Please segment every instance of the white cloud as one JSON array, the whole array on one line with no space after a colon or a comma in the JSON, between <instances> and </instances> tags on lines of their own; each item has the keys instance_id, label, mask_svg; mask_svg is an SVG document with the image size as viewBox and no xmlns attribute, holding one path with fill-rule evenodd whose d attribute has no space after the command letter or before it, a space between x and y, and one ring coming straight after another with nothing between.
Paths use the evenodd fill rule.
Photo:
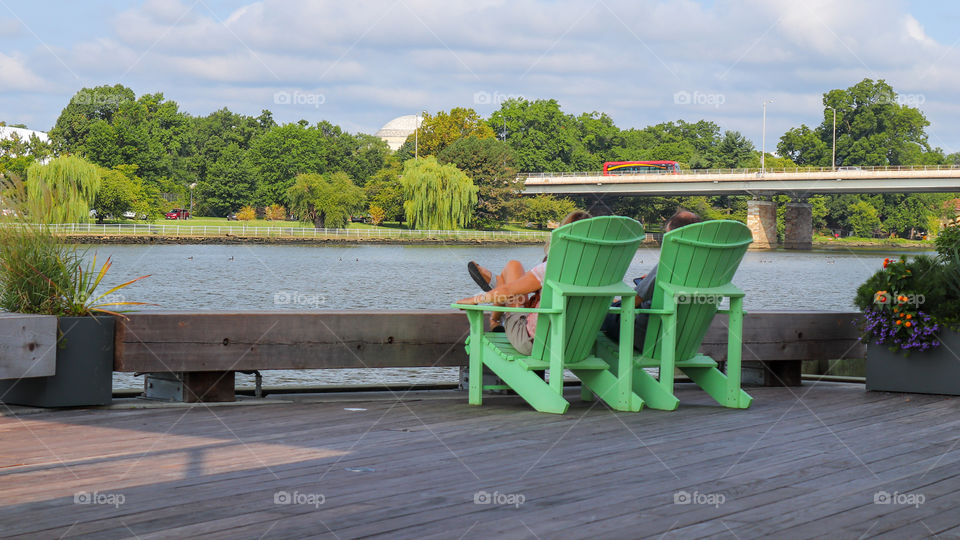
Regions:
<instances>
[{"instance_id":1,"label":"white cloud","mask_svg":"<svg viewBox=\"0 0 960 540\"><path fill-rule=\"evenodd\" d=\"M907 15L904 19L905 30L908 37L913 40L927 47L936 47L937 45L935 41L926 35L923 27L913 16Z\"/></svg>"},{"instance_id":2,"label":"white cloud","mask_svg":"<svg viewBox=\"0 0 960 540\"><path fill-rule=\"evenodd\" d=\"M45 90L45 82L28 68L22 58L18 56L9 56L0 52L0 91L36 91Z\"/></svg>"},{"instance_id":3,"label":"white cloud","mask_svg":"<svg viewBox=\"0 0 960 540\"><path fill-rule=\"evenodd\" d=\"M58 89L119 82L143 91L161 91L194 114L206 114L222 105L256 114L263 108L273 109L279 119L294 120L299 115L374 131L390 118L426 107L432 110L473 105L474 92L557 99L568 112L606 111L624 128L678 118L715 120L725 129L740 129L755 141L759 140L759 102L766 97L778 99L768 119L768 137L801 123L818 123L822 114L821 93L847 87L866 77L884 78L900 93L923 94L928 104L949 102L960 81L960 55L928 36L918 19L904 12L901 0L806 0L718 0L708 3L691 0L607 0L590 4L574 0L481 1L409 0L396 1L262 0L215 13L204 2L152 0L114 16L108 35L87 36L57 51L81 81L50 60L44 49L0 57L14 71L0 70L0 84L10 87L13 78L23 87L54 80ZM276 91L322 92L328 101L321 107L275 109L271 98ZM953 148L960 145L960 111L940 105L927 114ZM724 95L722 107L679 107L673 101L674 92L685 91ZM497 105L480 103L475 108L486 115Z\"/></svg>"}]
</instances>

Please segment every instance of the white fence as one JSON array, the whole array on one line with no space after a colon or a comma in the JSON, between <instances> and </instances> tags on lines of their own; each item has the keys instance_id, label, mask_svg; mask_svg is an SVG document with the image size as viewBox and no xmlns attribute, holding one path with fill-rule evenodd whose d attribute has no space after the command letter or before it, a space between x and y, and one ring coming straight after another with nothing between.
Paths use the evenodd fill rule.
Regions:
<instances>
[{"instance_id":1,"label":"white fence","mask_svg":"<svg viewBox=\"0 0 960 540\"><path fill-rule=\"evenodd\" d=\"M57 234L126 235L193 236L281 237L357 239L384 238L433 238L521 240L540 241L549 237L549 231L487 231L465 230L414 230L383 228L364 228L346 229L299 227L235 226L172 224L147 224L127 223L117 224L71 223L50 225L51 230Z\"/></svg>"}]
</instances>

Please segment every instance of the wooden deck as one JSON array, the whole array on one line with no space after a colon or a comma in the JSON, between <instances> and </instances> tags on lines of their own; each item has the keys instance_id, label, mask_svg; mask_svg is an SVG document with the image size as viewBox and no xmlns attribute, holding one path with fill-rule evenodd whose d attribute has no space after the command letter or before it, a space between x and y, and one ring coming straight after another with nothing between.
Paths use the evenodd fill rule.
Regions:
<instances>
[{"instance_id":1,"label":"wooden deck","mask_svg":"<svg viewBox=\"0 0 960 540\"><path fill-rule=\"evenodd\" d=\"M0 535L4 537L175 538L353 538L375 536L398 538L638 538L649 537L810 538L905 538L960 537L960 398L865 392L862 385L808 383L798 388L751 388L756 401L748 411L719 408L696 389L680 385L681 409L671 412L612 413L600 403L575 402L564 417L535 413L514 397L489 397L482 408L467 406L464 392L411 392L400 400L388 394L317 395L271 404L196 405L140 409L78 410L16 414L0 404ZM894 502L878 505L885 492Z\"/></svg>"}]
</instances>

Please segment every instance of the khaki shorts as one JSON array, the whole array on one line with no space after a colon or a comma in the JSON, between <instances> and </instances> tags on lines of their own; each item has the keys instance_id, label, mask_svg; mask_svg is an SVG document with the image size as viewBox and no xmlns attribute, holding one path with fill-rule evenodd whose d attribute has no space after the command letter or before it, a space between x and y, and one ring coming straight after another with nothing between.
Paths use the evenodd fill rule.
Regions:
<instances>
[{"instance_id":1,"label":"khaki shorts","mask_svg":"<svg viewBox=\"0 0 960 540\"><path fill-rule=\"evenodd\" d=\"M527 314L519 312L508 312L504 314L502 322L509 341L520 354L527 356L531 354L534 338L529 335L526 328L527 322Z\"/></svg>"}]
</instances>

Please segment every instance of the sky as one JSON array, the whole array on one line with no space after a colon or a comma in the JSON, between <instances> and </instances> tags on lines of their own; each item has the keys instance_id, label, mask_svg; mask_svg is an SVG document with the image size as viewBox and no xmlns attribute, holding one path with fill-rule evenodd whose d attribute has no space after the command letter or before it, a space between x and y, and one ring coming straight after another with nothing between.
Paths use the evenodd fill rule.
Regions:
<instances>
[{"instance_id":1,"label":"sky","mask_svg":"<svg viewBox=\"0 0 960 540\"><path fill-rule=\"evenodd\" d=\"M373 133L394 117L470 106L486 117L507 98L556 99L566 113L606 112L622 130L676 120L716 122L723 130L738 130L762 148L762 103L767 100L766 149L773 150L780 135L799 124L818 125L823 119L822 93L848 87L865 78L886 80L899 94L902 103L918 107L932 124L927 129L931 145L952 152L960 150L960 32L960 3L955 0L475 0L458 2L447 0L265 0L258 2L214 0L146 0L22 1L0 0L0 120L44 131L52 127L65 104L82 88L121 83L140 94L161 92L191 115L205 115L223 107L253 116L268 108L279 122L328 120L352 132Z\"/></svg>"}]
</instances>

